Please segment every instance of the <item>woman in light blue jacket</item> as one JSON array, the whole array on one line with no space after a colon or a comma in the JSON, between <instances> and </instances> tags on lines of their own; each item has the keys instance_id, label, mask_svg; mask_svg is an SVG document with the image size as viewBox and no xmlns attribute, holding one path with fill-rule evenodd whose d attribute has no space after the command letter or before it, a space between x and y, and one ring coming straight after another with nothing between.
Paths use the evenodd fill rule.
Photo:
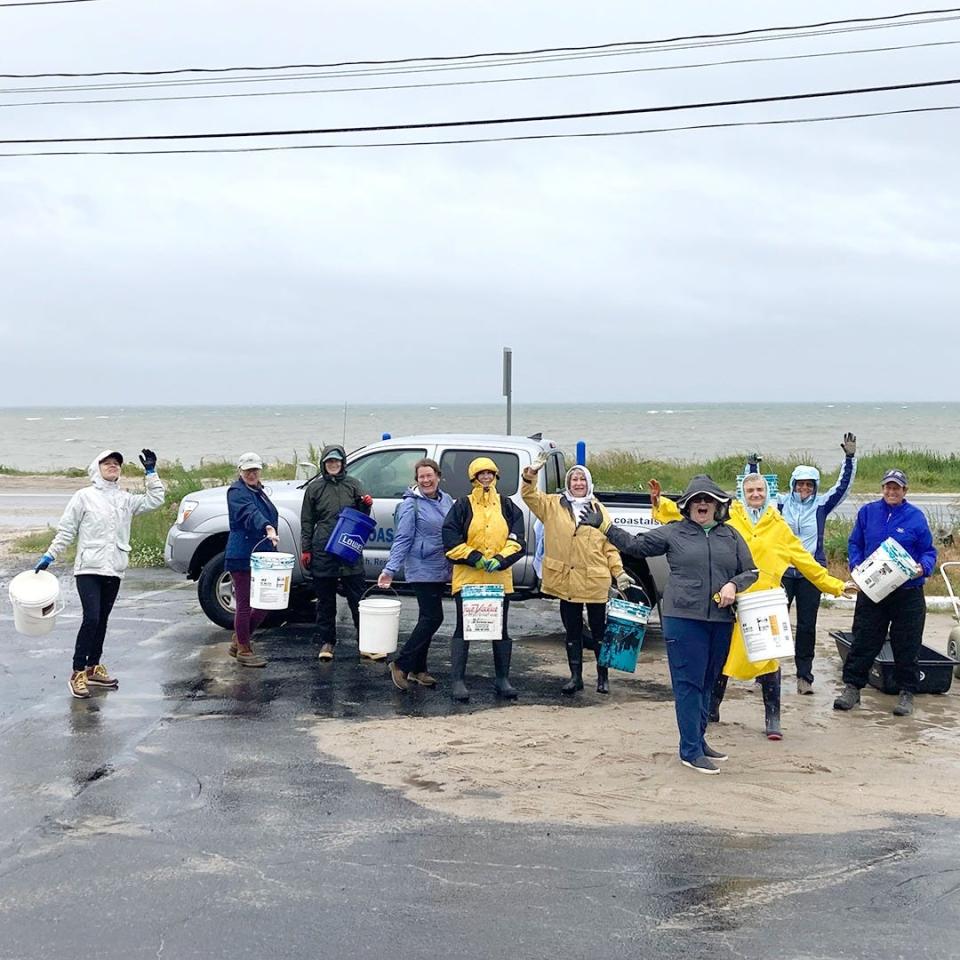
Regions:
<instances>
[{"instance_id":1,"label":"woman in light blue jacket","mask_svg":"<svg viewBox=\"0 0 960 960\"><path fill-rule=\"evenodd\" d=\"M454 502L451 496L439 489L441 474L439 465L431 458L423 458L415 464L415 485L406 491L396 514L395 533L388 560L378 580L378 586L385 589L390 587L394 577L402 566L405 580L413 589L418 601L419 615L418 621L402 649L390 662L389 667L394 686L405 691L411 681L433 688L437 682L427 671L427 659L430 643L443 621L442 595L451 575L451 566L445 555L441 532L444 520Z\"/></svg>"}]
</instances>

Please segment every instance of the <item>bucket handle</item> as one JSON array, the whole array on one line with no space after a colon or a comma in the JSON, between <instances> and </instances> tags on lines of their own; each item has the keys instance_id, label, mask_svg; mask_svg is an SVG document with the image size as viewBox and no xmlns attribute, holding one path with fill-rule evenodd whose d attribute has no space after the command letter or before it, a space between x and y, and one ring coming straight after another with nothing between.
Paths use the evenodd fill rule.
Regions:
<instances>
[{"instance_id":1,"label":"bucket handle","mask_svg":"<svg viewBox=\"0 0 960 960\"><path fill-rule=\"evenodd\" d=\"M392 592L399 600L400 597L396 590L391 587L383 588L380 587L375 583L365 591L362 596L361 600L365 599L369 593L373 590L380 590Z\"/></svg>"},{"instance_id":2,"label":"bucket handle","mask_svg":"<svg viewBox=\"0 0 960 960\"><path fill-rule=\"evenodd\" d=\"M652 606L646 592L642 586L638 584L634 584L630 589L639 591L642 594L645 606L653 608ZM624 591L620 590L616 585L611 585L610 592L614 593L625 602L632 603L637 601L632 601L626 596Z\"/></svg>"},{"instance_id":3,"label":"bucket handle","mask_svg":"<svg viewBox=\"0 0 960 960\"><path fill-rule=\"evenodd\" d=\"M252 553L257 551L257 547L261 544L270 540L268 537L264 537L256 543L253 548L251 552ZM279 533L278 538L279 540Z\"/></svg>"}]
</instances>

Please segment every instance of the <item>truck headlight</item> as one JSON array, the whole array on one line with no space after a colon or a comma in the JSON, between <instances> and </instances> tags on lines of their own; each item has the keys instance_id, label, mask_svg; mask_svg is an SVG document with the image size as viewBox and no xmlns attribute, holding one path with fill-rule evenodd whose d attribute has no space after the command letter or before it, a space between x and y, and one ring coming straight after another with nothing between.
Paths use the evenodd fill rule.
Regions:
<instances>
[{"instance_id":1,"label":"truck headlight","mask_svg":"<svg viewBox=\"0 0 960 960\"><path fill-rule=\"evenodd\" d=\"M184 499L180 504L177 516L177 526L181 526L199 505L198 501L188 499Z\"/></svg>"}]
</instances>

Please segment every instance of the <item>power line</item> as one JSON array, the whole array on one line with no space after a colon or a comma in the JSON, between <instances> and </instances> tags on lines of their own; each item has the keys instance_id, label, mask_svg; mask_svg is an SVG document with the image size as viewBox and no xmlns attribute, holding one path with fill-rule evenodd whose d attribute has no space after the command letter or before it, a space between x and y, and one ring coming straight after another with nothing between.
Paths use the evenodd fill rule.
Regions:
<instances>
[{"instance_id":1,"label":"power line","mask_svg":"<svg viewBox=\"0 0 960 960\"><path fill-rule=\"evenodd\" d=\"M315 150L363 149L457 145L527 141L620 137L692 131L807 124L914 114L924 114L960 110L960 105L933 106L810 117L712 123L615 131L593 131L569 133L539 134L439 140L360 143L287 144L271 146L112 150L40 151L0 152L0 158L29 157L115 156L136 156L236 154Z\"/></svg>"},{"instance_id":2,"label":"power line","mask_svg":"<svg viewBox=\"0 0 960 960\"><path fill-rule=\"evenodd\" d=\"M694 43L678 46L667 46L526 58L521 59L449 64L445 63L419 67L400 67L352 70L327 70L320 72L282 74L271 76L238 77L208 76L176 80L147 80L113 83L64 84L0 88L0 94L18 95L27 93L84 92L107 90L133 90L149 88L185 87L215 85L245 85L272 82L289 82L294 80L405 75L524 66L533 64L578 61L716 47L722 47L833 35L917 24L959 20L960 15L931 20L915 21L911 23L877 24L853 28L848 27L823 31ZM299 69L292 66L272 69Z\"/></svg>"},{"instance_id":3,"label":"power line","mask_svg":"<svg viewBox=\"0 0 960 960\"><path fill-rule=\"evenodd\" d=\"M512 117L397 124L384 124L369 126L194 133L184 134L157 134L87 137L0 139L0 145L18 145L52 143L76 143L223 139L320 135L348 133L374 133L401 130L439 129L627 116L633 115L820 99L832 97L943 87L960 84L960 79L941 80L750 98L652 106L626 109Z\"/></svg>"},{"instance_id":4,"label":"power line","mask_svg":"<svg viewBox=\"0 0 960 960\"><path fill-rule=\"evenodd\" d=\"M151 102L169 102L286 96L435 88L601 77L640 73L698 69L721 66L794 61L842 56L891 52L912 49L960 45L960 40L950 40L867 48L863 48L769 57L742 58L686 64L673 64L612 70L454 81L439 81L423 83L376 85L289 90L249 91L234 93L192 94L150 97L132 97L81 99L58 99L0 103L0 108L9 108L54 105L112 104Z\"/></svg>"},{"instance_id":5,"label":"power line","mask_svg":"<svg viewBox=\"0 0 960 960\"><path fill-rule=\"evenodd\" d=\"M167 75L171 74L240 71L246 72L288 69L320 69L329 67L409 64L407 63L458 61L496 57L511 57L610 49L628 46L640 47L690 41L753 36L774 33L858 24L866 24L909 19L918 17L960 13L959 7L920 10L881 16L852 18L803 24L783 25L732 31L678 36L653 40L620 41L601 44L541 48L507 51L498 51L457 55L436 55L390 59L343 61L321 64L290 64L275 66L188 67L148 71L113 71L16 74L0 74L0 77L15 79L33 79L47 77L144 76ZM49 2L90 2L90 0L49 0Z\"/></svg>"},{"instance_id":6,"label":"power line","mask_svg":"<svg viewBox=\"0 0 960 960\"><path fill-rule=\"evenodd\" d=\"M10 2L0 3L0 8L9 7L45 6L70 3L75 3L94 2L94 0L21 0L21 2Z\"/></svg>"}]
</instances>

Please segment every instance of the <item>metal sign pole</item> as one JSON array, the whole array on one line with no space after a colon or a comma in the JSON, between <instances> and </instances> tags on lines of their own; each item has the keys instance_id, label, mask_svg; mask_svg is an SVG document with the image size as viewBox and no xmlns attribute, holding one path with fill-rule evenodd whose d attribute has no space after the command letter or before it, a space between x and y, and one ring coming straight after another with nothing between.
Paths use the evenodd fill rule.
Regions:
<instances>
[{"instance_id":1,"label":"metal sign pole","mask_svg":"<svg viewBox=\"0 0 960 960\"><path fill-rule=\"evenodd\" d=\"M506 434L511 436L512 430L512 349L506 346L503 350L503 394L506 398Z\"/></svg>"}]
</instances>

